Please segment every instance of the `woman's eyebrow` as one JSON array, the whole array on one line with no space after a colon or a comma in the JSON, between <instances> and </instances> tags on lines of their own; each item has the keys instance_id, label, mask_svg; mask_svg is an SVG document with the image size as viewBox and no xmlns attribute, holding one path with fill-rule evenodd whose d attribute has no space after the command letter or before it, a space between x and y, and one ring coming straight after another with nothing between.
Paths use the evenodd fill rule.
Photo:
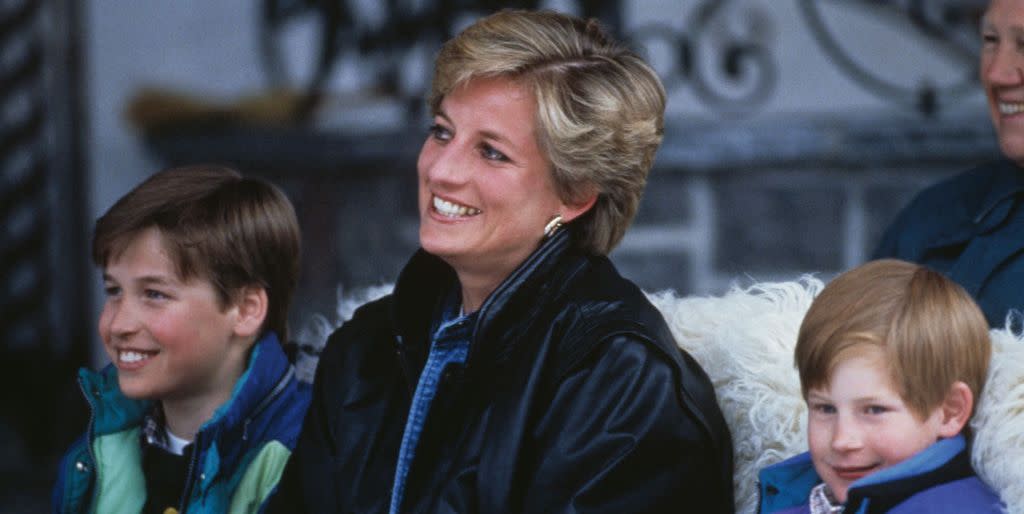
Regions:
<instances>
[{"instance_id":1,"label":"woman's eyebrow","mask_svg":"<svg viewBox=\"0 0 1024 514\"><path fill-rule=\"evenodd\" d=\"M450 124L454 125L454 124L451 119L444 110L443 108L439 107L435 113L434 114L434 115L442 118L447 122Z\"/></svg>"}]
</instances>

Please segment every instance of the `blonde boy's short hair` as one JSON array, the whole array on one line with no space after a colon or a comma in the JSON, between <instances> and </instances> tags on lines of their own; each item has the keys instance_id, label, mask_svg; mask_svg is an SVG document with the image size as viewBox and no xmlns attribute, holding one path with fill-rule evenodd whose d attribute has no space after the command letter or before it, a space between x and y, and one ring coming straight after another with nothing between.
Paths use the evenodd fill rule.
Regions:
<instances>
[{"instance_id":1,"label":"blonde boy's short hair","mask_svg":"<svg viewBox=\"0 0 1024 514\"><path fill-rule=\"evenodd\" d=\"M922 419L943 402L952 385L960 380L970 387L975 399L979 397L984 386L991 350L987 321L975 302L965 290L943 275L919 265L894 259L886 259L867 263L844 273L829 283L811 305L800 328L795 354L795 362L799 372L803 394L807 397L808 390L826 385L839 362L853 356L880 352L882 362L887 363L892 383L910 409Z\"/></svg>"}]
</instances>

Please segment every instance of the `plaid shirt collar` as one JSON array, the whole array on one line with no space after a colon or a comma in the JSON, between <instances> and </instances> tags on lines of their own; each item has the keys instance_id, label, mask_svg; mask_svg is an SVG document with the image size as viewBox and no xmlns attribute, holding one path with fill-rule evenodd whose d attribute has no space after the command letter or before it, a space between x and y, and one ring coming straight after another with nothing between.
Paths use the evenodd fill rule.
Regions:
<instances>
[{"instance_id":1,"label":"plaid shirt collar","mask_svg":"<svg viewBox=\"0 0 1024 514\"><path fill-rule=\"evenodd\" d=\"M142 424L141 436L143 445L155 446L165 451L173 453L167 436L165 416L161 406L158 401L145 417Z\"/></svg>"},{"instance_id":2,"label":"plaid shirt collar","mask_svg":"<svg viewBox=\"0 0 1024 514\"><path fill-rule=\"evenodd\" d=\"M821 483L813 488L810 493L809 504L811 514L837 514L842 512L844 507L842 503L836 503L836 501L825 483Z\"/></svg>"}]
</instances>

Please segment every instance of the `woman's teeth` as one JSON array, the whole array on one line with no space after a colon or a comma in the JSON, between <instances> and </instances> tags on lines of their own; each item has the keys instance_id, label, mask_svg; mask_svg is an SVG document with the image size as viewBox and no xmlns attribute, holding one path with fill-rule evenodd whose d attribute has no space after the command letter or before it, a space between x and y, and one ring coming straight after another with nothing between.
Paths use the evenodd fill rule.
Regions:
<instances>
[{"instance_id":1,"label":"woman's teeth","mask_svg":"<svg viewBox=\"0 0 1024 514\"><path fill-rule=\"evenodd\" d=\"M436 211L443 215L448 217L473 216L482 212L478 209L450 202L435 196L433 198L433 206Z\"/></svg>"}]
</instances>

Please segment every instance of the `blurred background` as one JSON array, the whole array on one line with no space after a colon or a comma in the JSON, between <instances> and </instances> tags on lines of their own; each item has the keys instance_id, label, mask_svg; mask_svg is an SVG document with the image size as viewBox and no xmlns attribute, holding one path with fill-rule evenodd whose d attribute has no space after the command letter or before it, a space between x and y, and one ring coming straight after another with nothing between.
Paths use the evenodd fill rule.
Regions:
<instances>
[{"instance_id":1,"label":"blurred background","mask_svg":"<svg viewBox=\"0 0 1024 514\"><path fill-rule=\"evenodd\" d=\"M136 1L0 0L0 389L5 399L0 416L0 512L45 512L58 455L85 426L88 416L74 380L75 368L105 363L93 328L102 301L99 276L88 259L92 222L120 196L152 172L173 165L201 162L226 163L280 185L295 203L304 231L304 268L292 315L293 339L307 343L309 322L318 313L331 320L340 293L392 281L417 244L414 161L429 124L422 97L429 84L432 56L441 43L480 16L502 7L548 7L594 18L648 57L661 76L669 95L666 134L637 221L612 256L622 272L648 290L674 289L681 294L716 294L736 282L791 279L810 271L826 278L866 259L897 210L925 185L999 154L977 78L978 18L986 0L566 0L503 2L488 0L219 0Z\"/></svg>"}]
</instances>

